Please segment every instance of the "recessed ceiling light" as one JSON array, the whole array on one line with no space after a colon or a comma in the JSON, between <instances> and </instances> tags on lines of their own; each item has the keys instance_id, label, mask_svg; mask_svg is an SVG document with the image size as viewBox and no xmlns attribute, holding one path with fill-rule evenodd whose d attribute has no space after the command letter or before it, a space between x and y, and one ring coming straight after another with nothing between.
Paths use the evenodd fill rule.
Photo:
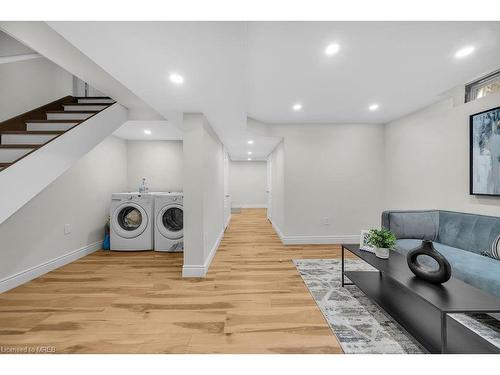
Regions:
<instances>
[{"instance_id":1,"label":"recessed ceiling light","mask_svg":"<svg viewBox=\"0 0 500 375\"><path fill-rule=\"evenodd\" d=\"M473 53L475 49L476 48L472 46L468 46L463 48L462 48L455 53L455 57L458 58L462 58L467 56Z\"/></svg>"},{"instance_id":2,"label":"recessed ceiling light","mask_svg":"<svg viewBox=\"0 0 500 375\"><path fill-rule=\"evenodd\" d=\"M297 103L295 104L294 104L292 108L293 108L294 111L300 111L302 108L302 104L298 103Z\"/></svg>"},{"instance_id":3,"label":"recessed ceiling light","mask_svg":"<svg viewBox=\"0 0 500 375\"><path fill-rule=\"evenodd\" d=\"M327 56L332 56L339 52L340 48L340 45L336 43L330 43L325 49L325 51L324 51Z\"/></svg>"},{"instance_id":4,"label":"recessed ceiling light","mask_svg":"<svg viewBox=\"0 0 500 375\"><path fill-rule=\"evenodd\" d=\"M248 151L248 155L252 155L252 152L250 151Z\"/></svg>"},{"instance_id":5,"label":"recessed ceiling light","mask_svg":"<svg viewBox=\"0 0 500 375\"><path fill-rule=\"evenodd\" d=\"M248 144L252 144L255 142L252 140L248 140L247 142Z\"/></svg>"},{"instance_id":6,"label":"recessed ceiling light","mask_svg":"<svg viewBox=\"0 0 500 375\"><path fill-rule=\"evenodd\" d=\"M146 129L145 131L144 129L144 134L149 135L153 134L152 133L152 131L148 129Z\"/></svg>"},{"instance_id":7,"label":"recessed ceiling light","mask_svg":"<svg viewBox=\"0 0 500 375\"><path fill-rule=\"evenodd\" d=\"M177 73L174 73L170 74L169 78L172 83L179 85L183 83L184 82L184 78L179 74Z\"/></svg>"},{"instance_id":8,"label":"recessed ceiling light","mask_svg":"<svg viewBox=\"0 0 500 375\"><path fill-rule=\"evenodd\" d=\"M249 161L253 160L251 158L247 158L248 162Z\"/></svg>"},{"instance_id":9,"label":"recessed ceiling light","mask_svg":"<svg viewBox=\"0 0 500 375\"><path fill-rule=\"evenodd\" d=\"M374 111L379 109L379 105L377 104L372 104L369 106L369 110L372 111Z\"/></svg>"}]
</instances>

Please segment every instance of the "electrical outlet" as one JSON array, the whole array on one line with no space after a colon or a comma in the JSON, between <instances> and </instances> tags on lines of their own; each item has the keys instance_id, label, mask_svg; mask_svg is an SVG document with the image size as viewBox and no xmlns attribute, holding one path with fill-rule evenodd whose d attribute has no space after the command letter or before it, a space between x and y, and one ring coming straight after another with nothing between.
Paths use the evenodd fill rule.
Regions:
<instances>
[{"instance_id":1,"label":"electrical outlet","mask_svg":"<svg viewBox=\"0 0 500 375\"><path fill-rule=\"evenodd\" d=\"M64 234L67 235L71 233L71 225L69 224L65 224L64 227Z\"/></svg>"},{"instance_id":2,"label":"electrical outlet","mask_svg":"<svg viewBox=\"0 0 500 375\"><path fill-rule=\"evenodd\" d=\"M324 217L322 223L323 221L323 225L329 225L330 223L329 217Z\"/></svg>"}]
</instances>

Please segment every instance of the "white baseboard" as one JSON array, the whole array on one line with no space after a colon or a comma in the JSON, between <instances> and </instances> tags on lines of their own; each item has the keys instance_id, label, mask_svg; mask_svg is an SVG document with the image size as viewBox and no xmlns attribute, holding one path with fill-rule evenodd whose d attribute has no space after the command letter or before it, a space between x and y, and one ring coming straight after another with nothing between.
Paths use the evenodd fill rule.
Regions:
<instances>
[{"instance_id":1,"label":"white baseboard","mask_svg":"<svg viewBox=\"0 0 500 375\"><path fill-rule=\"evenodd\" d=\"M207 273L211 263L223 238L224 234L224 228L220 233L209 254L203 265L183 265L182 277L187 277L200 278L205 277L206 273Z\"/></svg>"},{"instance_id":2,"label":"white baseboard","mask_svg":"<svg viewBox=\"0 0 500 375\"><path fill-rule=\"evenodd\" d=\"M182 273L182 277L187 278L201 278L205 276L207 271L206 270L204 265L200 266L192 265L183 265Z\"/></svg>"},{"instance_id":3,"label":"white baseboard","mask_svg":"<svg viewBox=\"0 0 500 375\"><path fill-rule=\"evenodd\" d=\"M331 244L354 243L359 243L360 239L360 235L339 235L317 236L305 235L301 236L291 235L285 235L281 229L273 222L271 220L271 223L275 231L284 245L314 244Z\"/></svg>"},{"instance_id":4,"label":"white baseboard","mask_svg":"<svg viewBox=\"0 0 500 375\"><path fill-rule=\"evenodd\" d=\"M16 287L34 279L40 276L72 262L78 259L94 252L102 248L102 241L98 241L58 257L36 266L7 277L1 280L0 281L0 293L1 293Z\"/></svg>"},{"instance_id":5,"label":"white baseboard","mask_svg":"<svg viewBox=\"0 0 500 375\"><path fill-rule=\"evenodd\" d=\"M311 244L348 244L359 243L360 239L360 235L330 235L326 236L284 236L281 241L286 245Z\"/></svg>"},{"instance_id":6,"label":"white baseboard","mask_svg":"<svg viewBox=\"0 0 500 375\"><path fill-rule=\"evenodd\" d=\"M224 230L227 229L228 226L231 220L231 216L233 215L230 214L227 219L225 223Z\"/></svg>"},{"instance_id":7,"label":"white baseboard","mask_svg":"<svg viewBox=\"0 0 500 375\"><path fill-rule=\"evenodd\" d=\"M232 204L232 208L267 208L267 204Z\"/></svg>"}]
</instances>

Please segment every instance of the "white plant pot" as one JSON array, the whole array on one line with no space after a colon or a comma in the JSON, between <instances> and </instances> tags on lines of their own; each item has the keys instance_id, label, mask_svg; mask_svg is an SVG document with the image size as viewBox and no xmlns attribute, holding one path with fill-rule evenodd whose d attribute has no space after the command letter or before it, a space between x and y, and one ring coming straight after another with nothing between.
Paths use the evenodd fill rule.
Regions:
<instances>
[{"instance_id":1,"label":"white plant pot","mask_svg":"<svg viewBox=\"0 0 500 375\"><path fill-rule=\"evenodd\" d=\"M379 258L384 259L388 259L389 257L390 250L387 248L383 248L375 247L375 255Z\"/></svg>"}]
</instances>

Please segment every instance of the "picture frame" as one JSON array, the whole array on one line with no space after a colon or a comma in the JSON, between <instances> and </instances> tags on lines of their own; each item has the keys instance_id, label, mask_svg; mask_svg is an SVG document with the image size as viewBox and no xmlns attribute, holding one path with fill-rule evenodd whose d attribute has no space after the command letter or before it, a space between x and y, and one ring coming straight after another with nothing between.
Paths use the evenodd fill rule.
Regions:
<instances>
[{"instance_id":1,"label":"picture frame","mask_svg":"<svg viewBox=\"0 0 500 375\"><path fill-rule=\"evenodd\" d=\"M360 239L360 250L362 250L374 253L374 249L373 247L369 245L368 241L369 235L369 230L361 230Z\"/></svg>"},{"instance_id":2,"label":"picture frame","mask_svg":"<svg viewBox=\"0 0 500 375\"><path fill-rule=\"evenodd\" d=\"M500 196L500 106L470 115L469 122L469 195L492 196Z\"/></svg>"}]
</instances>

